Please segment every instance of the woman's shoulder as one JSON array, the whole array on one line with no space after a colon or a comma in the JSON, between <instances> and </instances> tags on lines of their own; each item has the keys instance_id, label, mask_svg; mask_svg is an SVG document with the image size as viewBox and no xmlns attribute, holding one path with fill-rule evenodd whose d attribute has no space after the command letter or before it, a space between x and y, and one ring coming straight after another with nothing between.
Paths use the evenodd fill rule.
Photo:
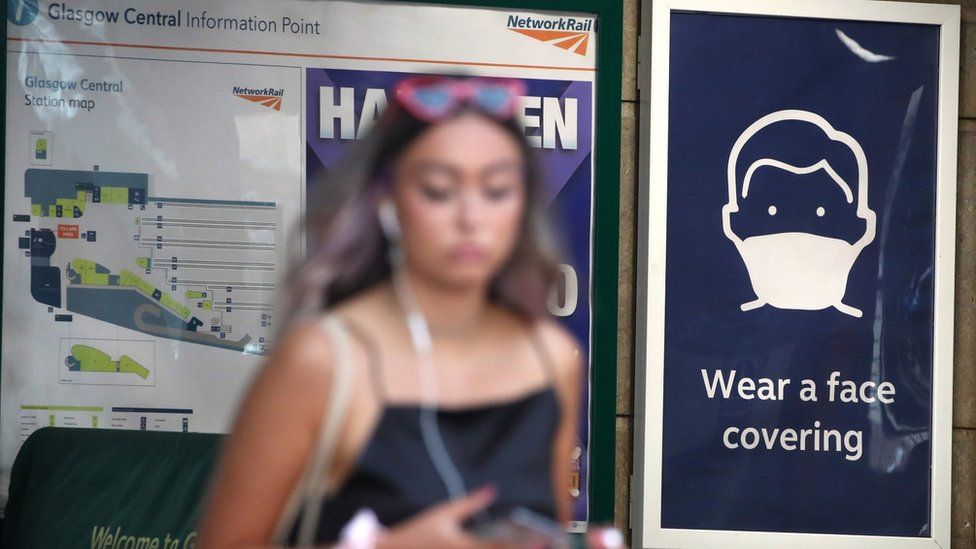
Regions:
<instances>
[{"instance_id":1,"label":"woman's shoulder","mask_svg":"<svg viewBox=\"0 0 976 549\"><path fill-rule=\"evenodd\" d=\"M283 332L272 353L266 367L273 370L276 375L300 376L309 380L317 380L326 381L332 366L332 350L334 345L324 327L324 316L317 318L305 319L298 321Z\"/></svg>"},{"instance_id":2,"label":"woman's shoulder","mask_svg":"<svg viewBox=\"0 0 976 549\"><path fill-rule=\"evenodd\" d=\"M558 378L565 379L578 375L582 366L582 349L576 337L566 328L554 319L547 317L531 319L527 325L532 337L538 341L542 346L551 363Z\"/></svg>"},{"instance_id":3,"label":"woman's shoulder","mask_svg":"<svg viewBox=\"0 0 976 549\"><path fill-rule=\"evenodd\" d=\"M316 372L320 375L328 375L332 368L335 342L327 327L326 321L330 318L337 321L345 331L358 326L369 326L373 328L382 323L377 321L382 318L378 306L380 289L372 288L350 297L316 316L298 321L283 334L281 343L277 346L271 362L280 367L297 374L308 374Z\"/></svg>"},{"instance_id":4,"label":"woman's shoulder","mask_svg":"<svg viewBox=\"0 0 976 549\"><path fill-rule=\"evenodd\" d=\"M338 317L347 324L351 323L362 326L368 326L375 329L390 317L389 304L389 296L390 290L387 284L381 283L365 289L343 300L330 309L330 313Z\"/></svg>"},{"instance_id":5,"label":"woman's shoulder","mask_svg":"<svg viewBox=\"0 0 976 549\"><path fill-rule=\"evenodd\" d=\"M582 349L578 341L571 332L554 319L548 318L540 318L532 322L531 327L534 336L545 349L552 367L553 379L556 388L561 400L572 402L578 392L583 374L583 360Z\"/></svg>"}]
</instances>

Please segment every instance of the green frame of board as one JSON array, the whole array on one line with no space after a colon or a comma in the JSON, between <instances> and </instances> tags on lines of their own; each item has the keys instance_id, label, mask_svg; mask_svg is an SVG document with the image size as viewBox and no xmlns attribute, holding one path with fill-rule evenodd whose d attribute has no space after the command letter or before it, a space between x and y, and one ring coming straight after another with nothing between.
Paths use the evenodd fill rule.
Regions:
<instances>
[{"instance_id":1,"label":"green frame of board","mask_svg":"<svg viewBox=\"0 0 976 549\"><path fill-rule=\"evenodd\" d=\"M623 0L564 0L556 5L549 0L425 0L420 3L474 7L586 13L596 16L598 28L596 89L595 98L595 158L592 232L591 327L589 442L589 523L608 523L614 520L615 480L616 385L619 216L619 155L621 120L620 112L621 90ZM0 100L6 107L6 32L1 40L5 54L0 65L3 81ZM0 147L5 151L6 121L4 113L4 131L0 137ZM5 22L7 15L7 1L0 8ZM0 170L5 175L5 154L0 160ZM0 212L4 207L4 197L0 194ZM3 223L0 223L0 242L3 238ZM0 280L0 305L2 305L2 280Z\"/></svg>"}]
</instances>

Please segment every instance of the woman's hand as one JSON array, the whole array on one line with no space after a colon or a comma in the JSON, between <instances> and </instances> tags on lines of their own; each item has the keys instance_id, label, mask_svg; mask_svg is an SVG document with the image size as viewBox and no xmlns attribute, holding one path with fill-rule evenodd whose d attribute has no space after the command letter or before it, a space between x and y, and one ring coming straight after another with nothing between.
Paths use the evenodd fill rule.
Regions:
<instances>
[{"instance_id":1,"label":"woman's hand","mask_svg":"<svg viewBox=\"0 0 976 549\"><path fill-rule=\"evenodd\" d=\"M496 490L491 487L482 487L461 499L448 501L432 507L386 532L376 543L376 549L396 549L422 547L432 549L460 549L492 547L492 544L478 539L464 529L463 524L467 519L488 507L496 497Z\"/></svg>"},{"instance_id":2,"label":"woman's hand","mask_svg":"<svg viewBox=\"0 0 976 549\"><path fill-rule=\"evenodd\" d=\"M586 547L590 549L619 549L624 547L624 540L623 536L619 530L611 526L589 527L586 536Z\"/></svg>"}]
</instances>

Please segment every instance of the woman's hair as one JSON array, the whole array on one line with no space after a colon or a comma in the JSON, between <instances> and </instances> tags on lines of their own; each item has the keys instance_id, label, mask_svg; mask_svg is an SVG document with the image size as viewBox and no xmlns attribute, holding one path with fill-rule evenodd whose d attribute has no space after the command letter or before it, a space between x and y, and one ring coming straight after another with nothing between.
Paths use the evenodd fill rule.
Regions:
<instances>
[{"instance_id":1,"label":"woman's hair","mask_svg":"<svg viewBox=\"0 0 976 549\"><path fill-rule=\"evenodd\" d=\"M368 135L354 146L335 171L324 177L316 177L309 187L309 206L304 225L308 246L307 258L289 277L288 313L292 321L312 317L390 276L391 268L388 257L388 243L379 223L377 209L380 199L393 185L393 165L410 144L433 125L411 115L393 101ZM546 298L558 272L558 254L545 206L544 184L534 154L515 119L501 120L484 115L485 119L505 130L518 143L524 162L525 204L519 237L511 255L489 285L489 299L526 318L537 318L546 312ZM454 117L472 110L463 107Z\"/></svg>"}]
</instances>

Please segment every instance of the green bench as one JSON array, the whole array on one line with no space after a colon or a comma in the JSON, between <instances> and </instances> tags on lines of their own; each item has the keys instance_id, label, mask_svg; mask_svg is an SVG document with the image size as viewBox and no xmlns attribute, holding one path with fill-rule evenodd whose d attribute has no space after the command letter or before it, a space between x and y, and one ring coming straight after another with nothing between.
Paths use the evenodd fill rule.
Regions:
<instances>
[{"instance_id":1,"label":"green bench","mask_svg":"<svg viewBox=\"0 0 976 549\"><path fill-rule=\"evenodd\" d=\"M211 471L217 457L222 435L209 434L46 427L36 431L25 441L12 466L9 496L3 520L3 548L188 549L195 546L195 528Z\"/></svg>"}]
</instances>

